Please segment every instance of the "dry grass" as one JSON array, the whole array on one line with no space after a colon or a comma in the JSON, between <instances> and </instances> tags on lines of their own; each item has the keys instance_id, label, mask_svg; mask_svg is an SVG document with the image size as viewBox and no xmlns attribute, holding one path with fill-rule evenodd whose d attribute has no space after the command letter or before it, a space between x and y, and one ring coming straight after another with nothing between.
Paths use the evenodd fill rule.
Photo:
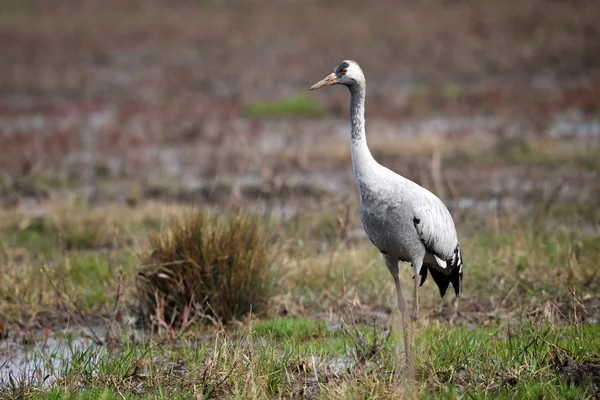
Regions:
<instances>
[{"instance_id":1,"label":"dry grass","mask_svg":"<svg viewBox=\"0 0 600 400\"><path fill-rule=\"evenodd\" d=\"M267 398L295 396L301 398L387 398L407 395L398 334L387 334L394 303L394 284L378 253L369 243L351 243L343 231L347 218L343 212L309 215L284 228L285 254L271 267L273 245L266 234L271 222L242 213L223 215L189 211L179 214L169 228L152 235L151 246L155 252L145 258L164 265L148 266L141 271L151 277L134 291L128 288L134 280L138 260L123 258L133 249L73 248L67 252L58 245L47 256L44 275L35 270L32 255L19 259L15 245L6 246L9 256L2 272L11 284L0 291L4 303L20 304L43 305L49 312L64 310L81 324L80 315L125 313L111 268L122 264L122 280L129 297L144 293L150 319L171 326L156 333L145 332L142 342L113 334L111 344L77 348L60 369L39 362L42 373L61 378L50 390L37 386L35 379L18 387L0 387L0 393L10 397L23 392L25 398L67 398L84 389L83 398L172 398L217 397ZM477 398L510 398L510 393L538 394L546 398L586 398L594 390L587 371L596 371L593 356L599 328L592 322L600 317L596 260L600 257L597 234L587 234L555 219L551 213L542 221L517 221L503 217L475 233L461 232L465 257L465 292L457 304L453 298L440 299L430 280L420 289L421 317L417 325L416 386L409 391L413 398L471 396ZM165 223L165 219L133 229L151 214L161 214L159 209L100 208L94 211L112 214L122 233L136 234ZM218 306L241 312L238 302L253 305L253 315L233 324L188 324L194 318L213 312L194 298L206 299L220 318ZM234 266L242 266L244 290L235 294L225 279ZM315 230L314 221L330 232L331 241L296 240ZM39 242L19 242L21 254L34 253ZM63 356L40 344L40 360ZM45 321L51 338L60 338L59 324ZM156 307L154 290L168 291L161 308ZM402 267L401 281L405 288L412 284L409 269ZM257 292L266 288L271 274L278 275L273 292ZM30 341L44 341L43 335L33 329ZM256 316L254 304L261 304L266 315ZM87 212L70 216L85 221ZM5 242L11 244L15 237L5 236ZM126 327L118 317L110 320ZM247 296L259 296L258 303ZM62 338L69 347L72 339Z\"/></svg>"},{"instance_id":2,"label":"dry grass","mask_svg":"<svg viewBox=\"0 0 600 400\"><path fill-rule=\"evenodd\" d=\"M148 229L160 229L172 215L180 212L180 206L160 206L149 202L140 207L134 208L113 205L93 207L83 203L66 201L46 204L32 212L0 212L0 271L3 283L0 287L0 314L6 323L37 326L46 322L47 317L61 321L79 309L85 315L108 315L114 306L120 279L132 283L139 263L138 257L147 247L145 242ZM129 294L132 284L121 285Z\"/></svg>"},{"instance_id":3,"label":"dry grass","mask_svg":"<svg viewBox=\"0 0 600 400\"><path fill-rule=\"evenodd\" d=\"M209 313L223 322L242 317L249 312L262 313L269 296L270 282L269 278L270 268L274 258L274 246L268 239L264 219L241 212L224 216L213 215L201 210L187 213L183 218L173 224L168 231L151 235L150 240L151 253L136 277L136 285L141 314L145 320L172 324L179 318L179 325L186 323L184 313Z\"/></svg>"}]
</instances>

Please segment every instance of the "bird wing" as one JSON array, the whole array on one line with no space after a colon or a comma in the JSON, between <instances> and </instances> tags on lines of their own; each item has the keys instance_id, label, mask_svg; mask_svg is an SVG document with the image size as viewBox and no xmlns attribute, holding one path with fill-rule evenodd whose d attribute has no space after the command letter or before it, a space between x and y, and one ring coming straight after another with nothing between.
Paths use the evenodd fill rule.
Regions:
<instances>
[{"instance_id":1,"label":"bird wing","mask_svg":"<svg viewBox=\"0 0 600 400\"><path fill-rule=\"evenodd\" d=\"M414 209L413 223L428 253L433 256L427 261L420 272L422 285L426 278L429 270L440 292L440 296L443 298L449 285L453 286L457 297L462 291L463 266L461 250L453 220L445 205L434 195L430 192L425 190L420 197L418 204Z\"/></svg>"},{"instance_id":2,"label":"bird wing","mask_svg":"<svg viewBox=\"0 0 600 400\"><path fill-rule=\"evenodd\" d=\"M413 222L418 233L428 252L432 254L439 267L444 269L449 265L455 264L457 255L458 239L453 220L449 212L445 206L439 199L429 192L429 195L425 195L419 200L418 205L414 210Z\"/></svg>"}]
</instances>

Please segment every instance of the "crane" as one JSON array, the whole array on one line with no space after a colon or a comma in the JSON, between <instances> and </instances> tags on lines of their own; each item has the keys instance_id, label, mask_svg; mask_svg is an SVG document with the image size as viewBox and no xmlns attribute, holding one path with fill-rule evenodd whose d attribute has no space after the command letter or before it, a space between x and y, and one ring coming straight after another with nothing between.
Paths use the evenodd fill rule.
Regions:
<instances>
[{"instance_id":1,"label":"crane","mask_svg":"<svg viewBox=\"0 0 600 400\"><path fill-rule=\"evenodd\" d=\"M414 347L408 343L406 320L407 309L399 279L399 261L410 262L413 270L413 304L411 314L411 332L414 339L414 325L419 315L418 298L418 282L417 275L421 277L419 286L423 285L429 272L438 288L442 299L451 283L457 298L460 294L463 274L463 266L461 250L453 219L447 208L439 198L423 187L379 164L371 154L366 140L365 117L366 80L362 70L358 63L352 60L344 60L326 77L312 86L310 91L331 85L345 85L350 91L351 151L352 166L359 194L361 222L368 237L382 255L384 262L394 279L397 297L397 307L401 314L404 344L407 361L410 365L412 357L409 351Z\"/></svg>"}]
</instances>

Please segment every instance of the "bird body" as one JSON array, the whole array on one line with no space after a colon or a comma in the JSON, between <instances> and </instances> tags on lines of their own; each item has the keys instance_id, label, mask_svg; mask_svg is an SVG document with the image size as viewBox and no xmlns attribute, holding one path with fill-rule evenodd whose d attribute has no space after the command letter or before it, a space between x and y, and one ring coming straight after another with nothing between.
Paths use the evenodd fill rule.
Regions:
<instances>
[{"instance_id":1,"label":"bird body","mask_svg":"<svg viewBox=\"0 0 600 400\"><path fill-rule=\"evenodd\" d=\"M355 76L354 81L348 86L351 94L350 109L351 131L351 149L352 163L359 195L361 221L366 234L382 254L412 263L415 275L421 274L423 284L430 270L443 298L449 283L453 284L457 296L460 291L460 278L462 274L462 262L457 234L452 217L443 202L431 192L423 187L379 164L372 155L367 145L364 113L366 96L366 83L363 72L355 61L345 60L336 68L338 72L347 69L345 76Z\"/></svg>"},{"instance_id":2,"label":"bird body","mask_svg":"<svg viewBox=\"0 0 600 400\"><path fill-rule=\"evenodd\" d=\"M398 297L398 307L402 315L406 342L407 335L404 320L406 306L398 277L398 261L411 262L414 274L413 311L412 316L413 322L418 316L417 275L421 275L421 286L425 281L429 271L438 288L442 298L451 283L457 297L460 293L462 277L462 255L456 229L450 213L441 200L428 190L378 163L373 157L367 145L364 113L366 93L366 81L362 70L356 62L347 59L334 69L333 73L311 87L311 90L334 84L346 85L350 91L351 151L353 169L359 194L361 221L366 234L383 255L384 262L394 278Z\"/></svg>"},{"instance_id":3,"label":"bird body","mask_svg":"<svg viewBox=\"0 0 600 400\"><path fill-rule=\"evenodd\" d=\"M383 169L383 179L379 178L373 182L359 184L360 211L361 221L367 235L378 249L384 254L395 256L404 261L409 261L422 254L433 256L427 261L433 261L429 264L443 270L447 270L446 265L435 260L435 256L444 261L450 260L458 243L454 224L448 211L441 201L426 189L400 176L391 174L389 170ZM420 274L420 269L415 272Z\"/></svg>"},{"instance_id":4,"label":"bird body","mask_svg":"<svg viewBox=\"0 0 600 400\"><path fill-rule=\"evenodd\" d=\"M366 234L374 245L382 254L413 263L414 273L422 275L421 286L426 278L429 269L437 285L443 298L449 283L453 284L456 294L460 294L460 282L452 279L454 274L462 274L462 263L458 239L453 220L447 208L434 194L417 184L380 165L374 169L379 170L376 178L368 182L357 179L360 203L360 211L361 221Z\"/></svg>"}]
</instances>

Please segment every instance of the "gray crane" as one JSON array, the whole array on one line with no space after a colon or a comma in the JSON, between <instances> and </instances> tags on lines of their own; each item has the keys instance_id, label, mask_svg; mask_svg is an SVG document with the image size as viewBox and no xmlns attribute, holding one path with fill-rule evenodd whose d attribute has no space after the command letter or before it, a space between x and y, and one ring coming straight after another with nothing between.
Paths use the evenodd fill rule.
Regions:
<instances>
[{"instance_id":1,"label":"gray crane","mask_svg":"<svg viewBox=\"0 0 600 400\"><path fill-rule=\"evenodd\" d=\"M379 164L373 157L367 145L364 113L365 109L366 83L363 71L355 61L345 60L336 67L330 75L312 86L310 90L318 89L327 86L337 84L346 86L350 90L351 154L353 169L359 194L361 222L367 235L375 247L382 253L386 266L394 278L397 295L398 308L401 314L407 363L412 359L407 341L406 306L398 276L399 271L398 266L399 261L410 262L414 271L413 306L410 319L414 323L418 317L418 275L420 275L420 287L424 283L429 272L437 285L442 299L451 283L458 298L460 293L463 273L461 249L452 217L447 208L439 198L423 187Z\"/></svg>"}]
</instances>

